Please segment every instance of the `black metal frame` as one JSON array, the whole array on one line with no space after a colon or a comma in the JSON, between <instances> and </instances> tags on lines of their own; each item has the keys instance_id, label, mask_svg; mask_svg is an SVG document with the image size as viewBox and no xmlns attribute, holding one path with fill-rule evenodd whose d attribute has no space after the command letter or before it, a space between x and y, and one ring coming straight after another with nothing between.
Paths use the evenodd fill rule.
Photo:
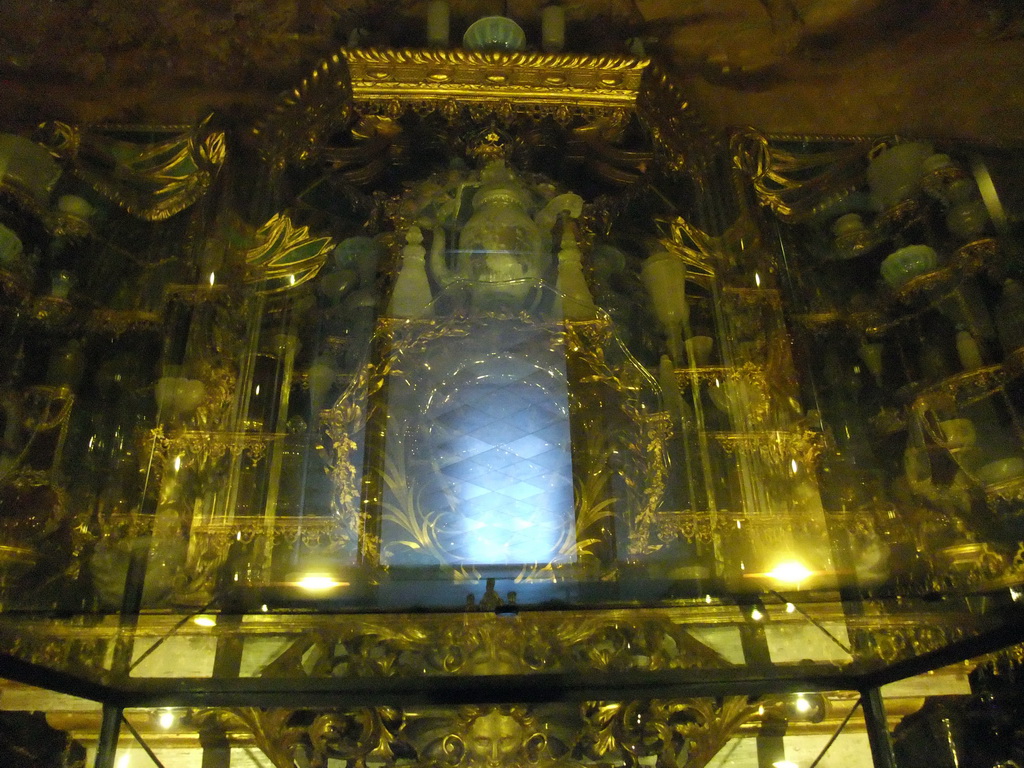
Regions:
<instances>
[{"instance_id":1,"label":"black metal frame","mask_svg":"<svg viewBox=\"0 0 1024 768\"><path fill-rule=\"evenodd\" d=\"M103 718L98 741L96 768L112 768L124 708L133 707L190 706L333 707L397 704L431 704L536 703L758 695L840 690L859 691L874 764L880 768L896 768L881 691L883 685L1024 642L1024 604L1003 610L1000 625L947 646L864 674L837 674L835 666L823 664L803 666L799 671L764 669L715 670L715 680L708 680L707 670L676 670L630 673L509 675L396 679L347 678L133 679L118 685L107 685L16 658L8 654L0 654L0 677L103 703Z\"/></svg>"}]
</instances>

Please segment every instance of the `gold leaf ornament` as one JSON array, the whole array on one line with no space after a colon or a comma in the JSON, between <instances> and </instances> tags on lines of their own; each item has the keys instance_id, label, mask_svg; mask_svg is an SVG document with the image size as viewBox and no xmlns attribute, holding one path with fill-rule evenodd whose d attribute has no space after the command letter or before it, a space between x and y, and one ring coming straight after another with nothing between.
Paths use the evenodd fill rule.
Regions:
<instances>
[{"instance_id":1,"label":"gold leaf ornament","mask_svg":"<svg viewBox=\"0 0 1024 768\"><path fill-rule=\"evenodd\" d=\"M307 226L294 226L287 214L277 213L254 233L251 247L243 251L247 283L257 285L259 291L266 294L279 293L302 284L316 276L334 245L330 237L312 237Z\"/></svg>"}]
</instances>

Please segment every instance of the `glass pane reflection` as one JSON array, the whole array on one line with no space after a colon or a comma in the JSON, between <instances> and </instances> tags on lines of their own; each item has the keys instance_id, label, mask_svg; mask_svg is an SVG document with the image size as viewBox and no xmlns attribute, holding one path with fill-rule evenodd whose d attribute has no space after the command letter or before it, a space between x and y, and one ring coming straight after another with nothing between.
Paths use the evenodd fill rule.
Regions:
<instances>
[{"instance_id":1,"label":"glass pane reflection","mask_svg":"<svg viewBox=\"0 0 1024 768\"><path fill-rule=\"evenodd\" d=\"M387 476L382 519L382 563L389 565L463 564L494 565L572 562L576 560L568 395L563 344L554 342L550 327L528 325L495 318L465 324L466 337L445 344L441 355L417 350L403 357L403 381L390 389L386 452L389 460L401 454L406 465L405 478Z\"/></svg>"}]
</instances>

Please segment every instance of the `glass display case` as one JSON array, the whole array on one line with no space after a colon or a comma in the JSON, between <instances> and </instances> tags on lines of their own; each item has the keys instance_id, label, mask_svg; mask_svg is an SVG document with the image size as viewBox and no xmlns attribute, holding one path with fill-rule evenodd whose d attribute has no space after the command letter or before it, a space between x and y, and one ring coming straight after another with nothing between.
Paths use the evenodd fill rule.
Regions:
<instances>
[{"instance_id":1,"label":"glass display case","mask_svg":"<svg viewBox=\"0 0 1024 768\"><path fill-rule=\"evenodd\" d=\"M775 136L707 130L670 76L643 58L470 51L346 50L327 61L253 126L212 118L194 126L74 126L55 122L0 136L0 403L0 675L103 703L95 764L113 766L122 722L152 759L142 731L163 719L185 724L181 742L208 766L582 763L590 765L801 765L841 742L824 764L894 765L880 686L981 655L1019 666L1024 590L1024 290L1012 173L1019 151L935 140Z\"/></svg>"}]
</instances>

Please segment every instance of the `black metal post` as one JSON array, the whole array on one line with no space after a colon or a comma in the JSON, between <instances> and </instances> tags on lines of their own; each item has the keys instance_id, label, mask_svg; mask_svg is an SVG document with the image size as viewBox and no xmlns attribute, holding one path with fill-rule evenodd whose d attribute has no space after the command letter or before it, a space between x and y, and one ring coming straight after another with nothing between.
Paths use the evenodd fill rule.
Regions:
<instances>
[{"instance_id":1,"label":"black metal post","mask_svg":"<svg viewBox=\"0 0 1024 768\"><path fill-rule=\"evenodd\" d=\"M123 713L122 707L104 703L102 711L102 719L97 742L97 750L94 768L114 768L117 747Z\"/></svg>"},{"instance_id":2,"label":"black metal post","mask_svg":"<svg viewBox=\"0 0 1024 768\"><path fill-rule=\"evenodd\" d=\"M897 768L884 705L880 689L876 687L861 691L861 700L869 743L875 768Z\"/></svg>"}]
</instances>

